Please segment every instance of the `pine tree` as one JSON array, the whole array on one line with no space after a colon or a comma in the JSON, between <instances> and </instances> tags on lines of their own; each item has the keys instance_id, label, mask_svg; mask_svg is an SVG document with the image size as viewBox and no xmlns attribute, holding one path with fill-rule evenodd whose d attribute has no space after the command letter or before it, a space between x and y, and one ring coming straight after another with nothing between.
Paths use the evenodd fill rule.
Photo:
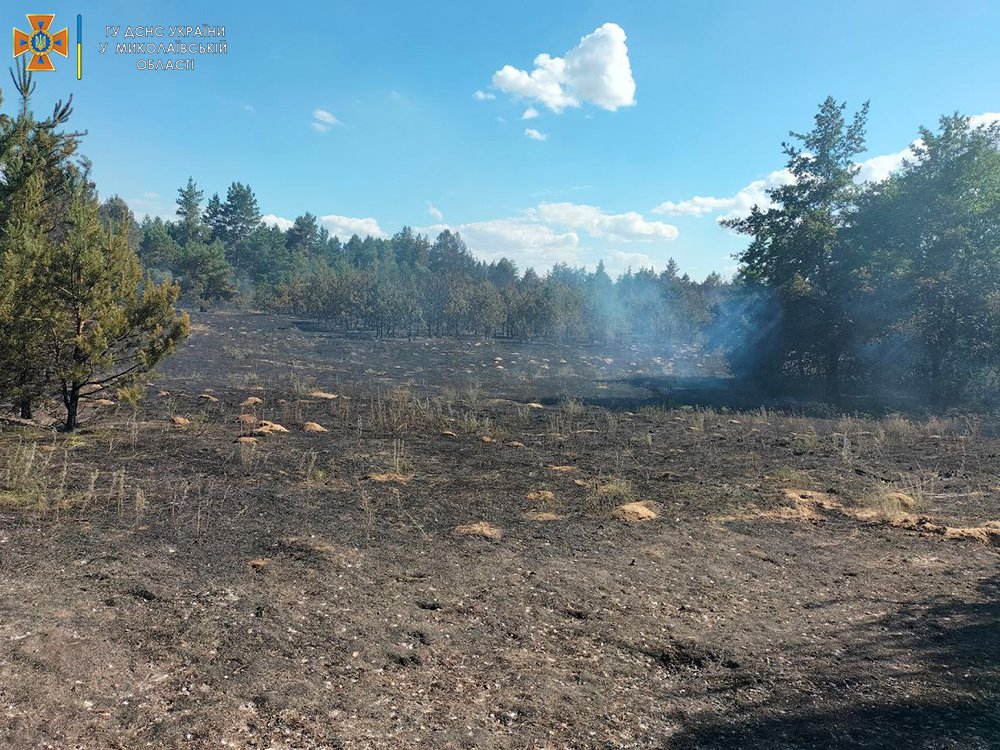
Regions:
<instances>
[{"instance_id":1,"label":"pine tree","mask_svg":"<svg viewBox=\"0 0 1000 750\"><path fill-rule=\"evenodd\" d=\"M209 239L213 241L216 240L224 240L226 235L226 225L224 212L222 203L217 193L214 193L207 203L204 215L204 221L209 231Z\"/></svg>"},{"instance_id":2,"label":"pine tree","mask_svg":"<svg viewBox=\"0 0 1000 750\"><path fill-rule=\"evenodd\" d=\"M176 214L182 219L178 228L177 241L182 245L201 239L204 233L204 226L201 220L201 204L204 194L197 186L193 177L189 177L186 186L178 189L177 208Z\"/></svg>"},{"instance_id":3,"label":"pine tree","mask_svg":"<svg viewBox=\"0 0 1000 750\"><path fill-rule=\"evenodd\" d=\"M221 242L206 243L198 241L192 241L182 247L173 266L180 279L180 285L185 295L196 298L203 306L209 303L231 299L236 291L232 283L233 270L225 257L225 249Z\"/></svg>"},{"instance_id":4,"label":"pine tree","mask_svg":"<svg viewBox=\"0 0 1000 750\"><path fill-rule=\"evenodd\" d=\"M45 276L40 295L50 367L66 408L65 430L71 431L77 427L80 397L85 388L91 393L131 385L171 352L188 333L189 319L174 308L180 289L175 283L154 284L148 276L144 278L137 255L128 243L126 226L107 231L99 223L97 203L79 188L72 203L67 236L59 245L49 244L39 263Z\"/></svg>"},{"instance_id":5,"label":"pine tree","mask_svg":"<svg viewBox=\"0 0 1000 750\"><path fill-rule=\"evenodd\" d=\"M74 159L81 134L59 130L72 114L71 102L57 102L50 118L37 121L30 107L30 99L35 86L23 57L12 76L21 101L17 116L0 115L0 396L14 403L22 417L30 419L34 403L47 391L51 370L43 344L42 300L39 291L47 281L39 260L51 244L59 241L66 233L66 210L70 184L75 180L84 185L85 164L75 164Z\"/></svg>"},{"instance_id":6,"label":"pine tree","mask_svg":"<svg viewBox=\"0 0 1000 750\"><path fill-rule=\"evenodd\" d=\"M844 113L846 106L828 97L820 107L811 132L789 134L802 145L783 144L787 167L795 181L767 192L775 207L764 209L755 206L748 217L724 221L723 225L753 237L750 246L739 256L744 279L765 285L779 296L787 313L783 316L782 349L775 349L776 359L767 364L769 373L777 373L791 356L824 374L828 400L839 400L842 359L854 333L849 296L854 285L853 274L857 269L843 234L857 190L854 180L858 168L853 159L864 149L867 102L848 123Z\"/></svg>"}]
</instances>

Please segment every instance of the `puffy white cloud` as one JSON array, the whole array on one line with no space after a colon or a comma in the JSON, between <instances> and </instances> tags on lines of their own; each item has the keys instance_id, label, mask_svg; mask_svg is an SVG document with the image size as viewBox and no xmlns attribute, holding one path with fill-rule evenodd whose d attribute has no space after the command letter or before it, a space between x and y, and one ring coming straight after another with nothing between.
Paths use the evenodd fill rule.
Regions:
<instances>
[{"instance_id":1,"label":"puffy white cloud","mask_svg":"<svg viewBox=\"0 0 1000 750\"><path fill-rule=\"evenodd\" d=\"M435 221L439 222L443 221L443 213L429 201L427 201L427 212Z\"/></svg>"},{"instance_id":2,"label":"puffy white cloud","mask_svg":"<svg viewBox=\"0 0 1000 750\"><path fill-rule=\"evenodd\" d=\"M533 107L528 107L522 115L521 120L528 120L536 118L539 116L539 112Z\"/></svg>"},{"instance_id":3,"label":"puffy white cloud","mask_svg":"<svg viewBox=\"0 0 1000 750\"><path fill-rule=\"evenodd\" d=\"M913 157L913 148L921 146L923 142L918 138L907 148L894 153L872 157L860 163L860 167L856 180L860 182L878 182L884 180L892 173L901 167L904 161ZM972 127L988 126L1000 122L1000 113L987 112L979 115L970 116L969 122Z\"/></svg>"},{"instance_id":4,"label":"puffy white cloud","mask_svg":"<svg viewBox=\"0 0 1000 750\"><path fill-rule=\"evenodd\" d=\"M356 234L363 238L369 235L376 237L384 237L388 236L381 228L375 218L360 218L332 215L319 216L319 221L325 226L330 233L344 241L348 240L352 235ZM283 230L287 230L294 225L294 220L272 214L261 216L264 224L276 226Z\"/></svg>"},{"instance_id":5,"label":"puffy white cloud","mask_svg":"<svg viewBox=\"0 0 1000 750\"><path fill-rule=\"evenodd\" d=\"M320 220L330 233L343 241L348 240L352 235L356 234L363 238L367 236L384 237L388 236L380 227L376 219L372 218L356 218L330 214L320 217Z\"/></svg>"},{"instance_id":6,"label":"puffy white cloud","mask_svg":"<svg viewBox=\"0 0 1000 750\"><path fill-rule=\"evenodd\" d=\"M538 101L554 112L561 113L566 107L578 107L586 101L609 111L634 104L636 86L632 74L624 30L615 23L606 23L581 39L580 43L562 57L554 57L542 52L534 59L534 69L530 72L506 64L492 76L493 85L505 93Z\"/></svg>"},{"instance_id":7,"label":"puffy white cloud","mask_svg":"<svg viewBox=\"0 0 1000 750\"><path fill-rule=\"evenodd\" d=\"M580 236L572 231L562 232L552 227L520 217L513 217L453 225L441 224L417 228L419 232L426 234L433 240L440 232L446 229L459 232L471 251L478 257L488 260L496 260L503 256L511 259L521 268L534 267L542 270L561 262L575 263L578 259L580 248Z\"/></svg>"},{"instance_id":8,"label":"puffy white cloud","mask_svg":"<svg viewBox=\"0 0 1000 750\"><path fill-rule=\"evenodd\" d=\"M766 178L753 181L733 195L725 197L699 196L677 202L667 201L660 204L651 211L656 214L700 217L709 214L715 214L722 218L734 218L748 215L754 205L765 207L771 205L766 190L789 184L795 180L787 168L770 173Z\"/></svg>"},{"instance_id":9,"label":"puffy white cloud","mask_svg":"<svg viewBox=\"0 0 1000 750\"><path fill-rule=\"evenodd\" d=\"M487 260L509 257L522 268L532 267L542 272L557 263L594 266L603 257L616 273L630 265L635 268L659 265L651 255L623 251L613 245L637 242L671 241L677 237L677 228L664 223L647 221L639 213L608 214L598 207L568 203L543 203L512 217L452 225L443 223L417 229L433 238L445 229L459 232L471 250L478 256Z\"/></svg>"},{"instance_id":10,"label":"puffy white cloud","mask_svg":"<svg viewBox=\"0 0 1000 750\"><path fill-rule=\"evenodd\" d=\"M970 116L970 124L974 127L988 126L993 124L1000 123L1000 112L989 112L978 115Z\"/></svg>"},{"instance_id":11,"label":"puffy white cloud","mask_svg":"<svg viewBox=\"0 0 1000 750\"><path fill-rule=\"evenodd\" d=\"M560 203L542 203L527 214L547 224L585 231L593 237L618 242L651 241L655 240L670 241L677 238L679 232L675 226L660 221L648 221L638 212L629 212L618 214L609 214L594 206L564 202Z\"/></svg>"},{"instance_id":12,"label":"puffy white cloud","mask_svg":"<svg viewBox=\"0 0 1000 750\"><path fill-rule=\"evenodd\" d=\"M312 129L318 132L323 133L328 131L334 126L341 124L337 117L325 109L316 109L313 113L313 121L311 124Z\"/></svg>"},{"instance_id":13,"label":"puffy white cloud","mask_svg":"<svg viewBox=\"0 0 1000 750\"><path fill-rule=\"evenodd\" d=\"M537 130L533 128L526 128L524 132L525 136L530 139L537 141L545 141L548 139L548 135Z\"/></svg>"},{"instance_id":14,"label":"puffy white cloud","mask_svg":"<svg viewBox=\"0 0 1000 750\"><path fill-rule=\"evenodd\" d=\"M765 208L772 205L766 193L768 189L792 183L795 179L787 169L782 169L770 173L765 179L753 181L734 195L726 197L697 196L677 202L665 201L651 211L656 214L699 217L711 214L723 219L746 216L755 204ZM920 138L901 151L874 156L860 162L856 181L860 183L882 181L902 166L904 161L913 157L912 149L923 144ZM1000 122L1000 113L987 112L969 117L971 127L987 126Z\"/></svg>"},{"instance_id":15,"label":"puffy white cloud","mask_svg":"<svg viewBox=\"0 0 1000 750\"><path fill-rule=\"evenodd\" d=\"M492 100L496 98L494 93L489 92L485 92L481 90L476 90L473 95L473 98L480 101Z\"/></svg>"},{"instance_id":16,"label":"puffy white cloud","mask_svg":"<svg viewBox=\"0 0 1000 750\"><path fill-rule=\"evenodd\" d=\"M276 226L283 230L288 230L293 226L294 222L289 219L271 214L260 217L263 223L270 226Z\"/></svg>"},{"instance_id":17,"label":"puffy white cloud","mask_svg":"<svg viewBox=\"0 0 1000 750\"><path fill-rule=\"evenodd\" d=\"M859 182L878 182L884 180L893 172L903 165L904 160L913 156L910 146L900 152L872 157L860 163L858 173L855 179ZM919 138L914 144L921 143Z\"/></svg>"}]
</instances>

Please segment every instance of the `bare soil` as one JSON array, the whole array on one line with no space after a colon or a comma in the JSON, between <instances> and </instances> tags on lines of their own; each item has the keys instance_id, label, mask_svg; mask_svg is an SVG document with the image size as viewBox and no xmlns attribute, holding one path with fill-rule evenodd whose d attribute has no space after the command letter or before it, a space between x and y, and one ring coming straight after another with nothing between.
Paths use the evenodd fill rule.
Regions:
<instances>
[{"instance_id":1,"label":"bare soil","mask_svg":"<svg viewBox=\"0 0 1000 750\"><path fill-rule=\"evenodd\" d=\"M684 349L430 340L381 342L335 335L320 326L277 316L215 313L196 316L195 332L137 405L87 406L82 429L69 435L11 420L0 426L0 748L30 748L999 748L1000 739L1000 525L1000 439L994 422L978 418L822 417L813 410L708 408L718 364Z\"/></svg>"}]
</instances>

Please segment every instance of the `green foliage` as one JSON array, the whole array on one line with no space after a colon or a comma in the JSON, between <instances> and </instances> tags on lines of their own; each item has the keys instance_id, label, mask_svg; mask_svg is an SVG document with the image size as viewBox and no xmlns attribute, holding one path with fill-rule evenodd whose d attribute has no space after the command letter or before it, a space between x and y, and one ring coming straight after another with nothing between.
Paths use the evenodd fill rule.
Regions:
<instances>
[{"instance_id":1,"label":"green foliage","mask_svg":"<svg viewBox=\"0 0 1000 750\"><path fill-rule=\"evenodd\" d=\"M182 252L180 246L170 234L164 221L158 217L154 219L146 217L140 227L142 237L140 241L138 252L143 263L147 268L168 269L173 267Z\"/></svg>"},{"instance_id":2,"label":"green foliage","mask_svg":"<svg viewBox=\"0 0 1000 750\"><path fill-rule=\"evenodd\" d=\"M232 299L236 290L232 283L233 269L226 259L224 245L218 241L210 243L191 241L182 247L172 266L179 277L181 288L184 294L205 303L209 303Z\"/></svg>"},{"instance_id":3,"label":"green foliage","mask_svg":"<svg viewBox=\"0 0 1000 750\"><path fill-rule=\"evenodd\" d=\"M841 375L846 372L857 386L887 392L900 386L921 386L938 406L959 401L978 383L996 383L1000 355L1000 126L972 128L968 118L957 115L942 117L937 133L923 127L904 166L881 183L858 185L853 157L862 150L865 106L848 125L841 106L829 99L821 106L813 132L796 136L803 148L785 146L792 183L769 192L772 208L754 208L749 217L725 223L753 237L740 257L743 292L725 301L743 341L738 346L731 334L727 344L734 367L777 385L790 375L802 379L823 376L832 401L837 399Z\"/></svg>"},{"instance_id":4,"label":"green foliage","mask_svg":"<svg viewBox=\"0 0 1000 750\"><path fill-rule=\"evenodd\" d=\"M67 235L63 242L49 245L42 261L47 278L41 291L51 367L67 410L66 430L75 429L80 394L85 387L95 391L133 385L139 377L153 368L186 336L188 328L187 316L176 312L173 306L179 295L179 287L169 282L154 284L148 276L144 278L137 255L129 245L126 231L106 231L99 222L97 203L80 192L72 204Z\"/></svg>"},{"instance_id":5,"label":"green foliage","mask_svg":"<svg viewBox=\"0 0 1000 750\"><path fill-rule=\"evenodd\" d=\"M177 206L176 214L180 217L180 222L177 226L176 241L182 245L202 239L205 234L205 228L201 218L201 202L204 196L203 191L199 189L193 178L190 176L185 186L178 189Z\"/></svg>"},{"instance_id":6,"label":"green foliage","mask_svg":"<svg viewBox=\"0 0 1000 750\"><path fill-rule=\"evenodd\" d=\"M783 147L792 181L768 192L774 207L764 209L755 206L748 217L726 221L723 225L753 237L749 247L739 256L742 276L749 281L763 284L775 291L786 306L779 335L784 346L773 351L778 359L762 363L761 373L769 377L792 358L802 367L822 372L830 399L839 396L842 355L852 341L852 312L858 258L852 254L843 232L849 221L849 209L858 189L853 181L858 169L853 158L864 150L864 130L869 105L865 104L849 124L844 115L845 106L828 97L819 108L812 132L790 134L801 146L786 143Z\"/></svg>"},{"instance_id":7,"label":"green foliage","mask_svg":"<svg viewBox=\"0 0 1000 750\"><path fill-rule=\"evenodd\" d=\"M0 116L0 194L3 218L0 237L0 395L16 404L27 418L35 401L58 390L67 412L65 429L75 429L80 397L85 388L95 393L109 387L128 388L170 352L187 331L187 318L173 309L180 289L170 282L157 285L143 275L135 247L138 235L131 213L120 198L112 198L100 207L87 177L87 163L73 161L79 135L57 130L70 114L69 105L57 104L51 119L35 121L28 103L33 84L23 66L15 79L22 101L17 117Z\"/></svg>"},{"instance_id":8,"label":"green foliage","mask_svg":"<svg viewBox=\"0 0 1000 750\"><path fill-rule=\"evenodd\" d=\"M911 355L909 363L926 382L933 401L939 404L958 399L970 383L1000 363L1000 126L972 128L967 117L956 115L941 117L938 133L922 128L911 157L900 171L883 183L872 187L859 203L853 239L869 261L867 279L881 304L868 311L867 321L873 333L882 335L882 354L904 342ZM899 370L899 363L884 355L879 366Z\"/></svg>"}]
</instances>

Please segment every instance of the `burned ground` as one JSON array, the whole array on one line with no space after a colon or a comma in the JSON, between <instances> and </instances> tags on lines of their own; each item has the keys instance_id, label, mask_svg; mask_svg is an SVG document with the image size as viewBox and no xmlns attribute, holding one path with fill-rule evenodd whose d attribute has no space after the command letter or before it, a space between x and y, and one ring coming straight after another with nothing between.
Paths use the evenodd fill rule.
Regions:
<instances>
[{"instance_id":1,"label":"burned ground","mask_svg":"<svg viewBox=\"0 0 1000 750\"><path fill-rule=\"evenodd\" d=\"M88 407L83 429L70 435L12 422L0 431L0 747L74 748L622 748L991 748L1000 745L1000 605L998 597L1000 490L995 425L977 418L821 417L764 408L735 411L688 406L669 385L712 377L717 364L687 350L430 340L380 342L340 336L288 318L217 313L196 318L195 332L135 409L123 403Z\"/></svg>"}]
</instances>

